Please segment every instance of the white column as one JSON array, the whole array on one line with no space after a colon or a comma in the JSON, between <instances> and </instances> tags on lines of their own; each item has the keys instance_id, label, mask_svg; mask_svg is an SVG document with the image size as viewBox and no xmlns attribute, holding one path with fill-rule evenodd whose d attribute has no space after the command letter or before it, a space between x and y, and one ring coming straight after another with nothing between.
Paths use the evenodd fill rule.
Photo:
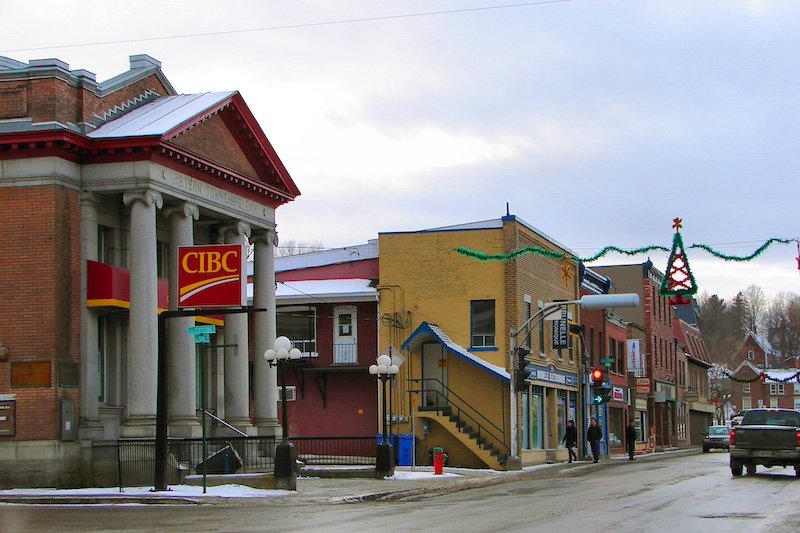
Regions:
<instances>
[{"instance_id":1,"label":"white column","mask_svg":"<svg viewBox=\"0 0 800 533\"><path fill-rule=\"evenodd\" d=\"M97 206L100 198L94 193L83 193L80 198L81 218L81 250L81 283L80 294L81 316L81 331L80 346L81 354L80 377L80 412L79 435L81 439L103 439L103 428L99 418L98 331L97 312L86 306L88 281L87 270L87 260L97 260L98 223L97 218Z\"/></svg>"},{"instance_id":2,"label":"white column","mask_svg":"<svg viewBox=\"0 0 800 533\"><path fill-rule=\"evenodd\" d=\"M120 430L122 437L149 437L155 435L157 357L158 347L157 298L156 210L164 205L160 193L149 190L128 192L123 195L123 204L131 208L130 221L130 252L129 256L130 284L130 302L127 365L127 418Z\"/></svg>"},{"instance_id":3,"label":"white column","mask_svg":"<svg viewBox=\"0 0 800 533\"><path fill-rule=\"evenodd\" d=\"M224 375L225 393L225 420L239 429L247 433L253 430L249 415L249 356L248 333L248 316L244 313L225 315L224 338L224 345L237 345L225 347ZM250 233L250 226L242 221L231 226L222 228L220 236L224 238L227 244L246 244Z\"/></svg>"},{"instance_id":4,"label":"white column","mask_svg":"<svg viewBox=\"0 0 800 533\"><path fill-rule=\"evenodd\" d=\"M167 320L168 333L167 348L169 435L177 437L196 437L201 435L201 428L197 418L196 409L197 384L196 379L196 347L193 337L188 335L188 328L194 325L194 317L175 317ZM176 310L178 301L177 263L179 246L191 246L194 242L193 221L199 219L199 209L195 204L185 203L181 206L167 209L163 212L170 222L169 271L169 310Z\"/></svg>"},{"instance_id":5,"label":"white column","mask_svg":"<svg viewBox=\"0 0 800 533\"><path fill-rule=\"evenodd\" d=\"M254 246L254 266L253 307L257 309L266 308L266 312L254 313L252 321L253 326L254 358L254 383L255 423L259 435L278 436L280 432L277 415L278 390L277 385L277 369L269 366L263 355L265 351L273 346L276 336L275 275L274 260L274 248L278 243L278 235L273 229L255 232L251 240Z\"/></svg>"}]
</instances>

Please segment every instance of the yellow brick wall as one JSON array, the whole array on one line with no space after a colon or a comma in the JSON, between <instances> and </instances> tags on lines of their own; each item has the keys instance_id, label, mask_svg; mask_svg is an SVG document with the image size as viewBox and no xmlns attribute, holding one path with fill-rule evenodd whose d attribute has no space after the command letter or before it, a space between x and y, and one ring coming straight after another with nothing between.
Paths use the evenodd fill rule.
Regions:
<instances>
[{"instance_id":1,"label":"yellow brick wall","mask_svg":"<svg viewBox=\"0 0 800 533\"><path fill-rule=\"evenodd\" d=\"M470 300L495 299L496 321L496 351L472 351L487 362L509 369L509 328L521 325L524 320L524 294L531 295L533 314L538 310L538 300L547 303L557 299L573 300L578 298L577 264L569 263L571 276L566 287L561 275L561 261L531 254L509 262L494 261L482 262L458 254L454 248L461 247L489 253L506 253L531 244L560 252L565 251L520 223L510 221L501 229L397 233L379 234L380 304L381 325L379 330L381 354L391 345L398 348L423 321L438 325L452 340L466 349L470 348ZM508 432L509 416L508 386L489 374L454 356L449 356L449 387ZM395 413L410 416L412 397L406 392L410 387L407 380L421 378L421 360L418 352L403 354L408 358L399 375L397 400L393 408ZM576 345L575 358L571 363L565 351L560 361L551 348L546 348L546 358L536 355L534 363L545 366L552 364L560 370L576 372L579 355ZM447 451L456 461L468 463L468 453L455 449ZM408 423L395 426L396 433L411 433ZM533 343L538 353L538 330L534 325ZM548 328L545 337L546 347L553 342ZM577 321L577 307L569 309Z\"/></svg>"}]
</instances>

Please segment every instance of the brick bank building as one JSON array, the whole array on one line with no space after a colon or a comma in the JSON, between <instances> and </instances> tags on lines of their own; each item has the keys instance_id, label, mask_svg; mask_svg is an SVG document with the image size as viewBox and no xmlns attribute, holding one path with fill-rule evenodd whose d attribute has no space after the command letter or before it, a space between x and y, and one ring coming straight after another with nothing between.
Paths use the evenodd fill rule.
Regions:
<instances>
[{"instance_id":1,"label":"brick bank building","mask_svg":"<svg viewBox=\"0 0 800 533\"><path fill-rule=\"evenodd\" d=\"M275 289L273 248L276 244L275 209L300 194L239 92L177 94L162 72L160 63L147 55L131 56L129 70L102 83L93 74L52 58L25 63L0 56L0 303L0 487L104 485L116 484L116 438L154 437L156 408L157 312L175 308L178 245L253 243L254 305L269 311L211 319L220 327L212 344L237 346L216 349L205 355L210 378L199 384L196 348L186 329L196 323L193 317L168 320L167 340L169 436L192 437L202 434L197 412L201 393L215 414L248 435L278 435L276 376L261 355L275 339Z\"/></svg>"}]
</instances>

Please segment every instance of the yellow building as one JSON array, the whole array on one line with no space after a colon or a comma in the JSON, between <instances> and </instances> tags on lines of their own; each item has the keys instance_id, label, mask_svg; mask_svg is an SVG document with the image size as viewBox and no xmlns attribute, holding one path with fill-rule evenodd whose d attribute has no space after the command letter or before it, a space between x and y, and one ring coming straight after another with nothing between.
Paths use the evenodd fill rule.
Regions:
<instances>
[{"instance_id":1,"label":"yellow building","mask_svg":"<svg viewBox=\"0 0 800 533\"><path fill-rule=\"evenodd\" d=\"M380 353L388 353L390 347L401 350L405 360L391 390L392 433L414 435L416 464L429 464L433 447L444 447L449 465L456 466L503 469L567 458L567 451L560 447L567 419L580 420L578 342L572 344L566 321L535 320L514 339L516 345L531 348L525 371L527 378L517 393L513 376L510 331L518 329L543 306L555 300L577 300L579 292L578 263L535 253L523 254L511 260L480 261L455 251L460 248L501 255L532 246L560 254L574 255L568 249L511 214L498 219L413 232L385 233L379 234ZM566 337L568 347L553 349L556 339L563 343Z\"/></svg>"}]
</instances>

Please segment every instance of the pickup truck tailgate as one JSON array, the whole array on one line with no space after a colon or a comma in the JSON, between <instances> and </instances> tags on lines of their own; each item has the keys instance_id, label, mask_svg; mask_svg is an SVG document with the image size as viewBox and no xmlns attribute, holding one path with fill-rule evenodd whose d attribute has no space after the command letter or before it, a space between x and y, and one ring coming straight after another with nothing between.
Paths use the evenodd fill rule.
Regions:
<instances>
[{"instance_id":1,"label":"pickup truck tailgate","mask_svg":"<svg viewBox=\"0 0 800 533\"><path fill-rule=\"evenodd\" d=\"M795 449L797 446L797 428L781 426L757 425L751 425L749 426L740 426L735 429L735 447L741 449L778 450Z\"/></svg>"}]
</instances>

